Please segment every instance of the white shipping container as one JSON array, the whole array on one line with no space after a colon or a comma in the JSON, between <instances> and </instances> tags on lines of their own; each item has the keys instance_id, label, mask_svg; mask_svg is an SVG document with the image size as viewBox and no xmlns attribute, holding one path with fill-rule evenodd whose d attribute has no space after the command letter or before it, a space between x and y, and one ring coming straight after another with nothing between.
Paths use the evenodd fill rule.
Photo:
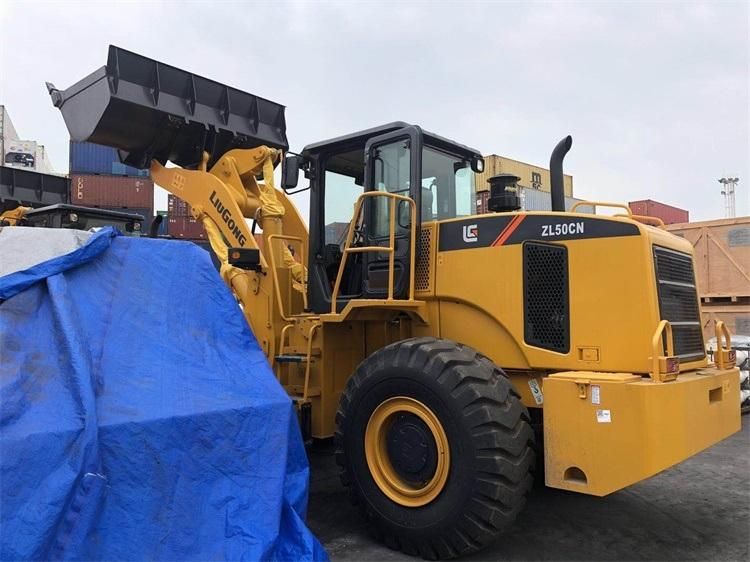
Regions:
<instances>
[{"instance_id":1,"label":"white shipping container","mask_svg":"<svg viewBox=\"0 0 750 562\"><path fill-rule=\"evenodd\" d=\"M37 145L36 156L36 171L42 173L48 174L53 173L52 165L48 157L48 154L44 146L45 145Z\"/></svg>"},{"instance_id":2,"label":"white shipping container","mask_svg":"<svg viewBox=\"0 0 750 562\"><path fill-rule=\"evenodd\" d=\"M37 145L36 141L15 140L5 140L3 148L3 165L12 167L21 168L28 170L36 170Z\"/></svg>"},{"instance_id":3,"label":"white shipping container","mask_svg":"<svg viewBox=\"0 0 750 562\"><path fill-rule=\"evenodd\" d=\"M15 129L5 106L0 105L0 138L2 141L9 140L18 140L18 135Z\"/></svg>"},{"instance_id":4,"label":"white shipping container","mask_svg":"<svg viewBox=\"0 0 750 562\"><path fill-rule=\"evenodd\" d=\"M518 191L521 207L525 211L551 211L551 195L549 191L545 191L520 187L519 186ZM582 200L575 198L565 196L565 205L566 211L570 211L573 205ZM575 212L590 213L594 212L592 206L581 206Z\"/></svg>"}]
</instances>

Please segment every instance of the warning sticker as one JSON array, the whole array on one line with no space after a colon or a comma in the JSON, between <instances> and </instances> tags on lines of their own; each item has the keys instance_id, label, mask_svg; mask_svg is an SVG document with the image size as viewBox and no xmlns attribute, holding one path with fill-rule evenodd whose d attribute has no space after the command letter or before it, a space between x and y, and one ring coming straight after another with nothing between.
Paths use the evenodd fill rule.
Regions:
<instances>
[{"instance_id":1,"label":"warning sticker","mask_svg":"<svg viewBox=\"0 0 750 562\"><path fill-rule=\"evenodd\" d=\"M601 404L600 399L600 386L598 385L592 385L591 388L591 403L597 405Z\"/></svg>"},{"instance_id":2,"label":"warning sticker","mask_svg":"<svg viewBox=\"0 0 750 562\"><path fill-rule=\"evenodd\" d=\"M611 414L610 410L598 409L596 410L597 422L600 423L611 423Z\"/></svg>"},{"instance_id":3,"label":"warning sticker","mask_svg":"<svg viewBox=\"0 0 750 562\"><path fill-rule=\"evenodd\" d=\"M528 384L531 390L534 399L537 405L543 405L543 394L538 382L536 379L532 378L533 379L529 379Z\"/></svg>"}]
</instances>

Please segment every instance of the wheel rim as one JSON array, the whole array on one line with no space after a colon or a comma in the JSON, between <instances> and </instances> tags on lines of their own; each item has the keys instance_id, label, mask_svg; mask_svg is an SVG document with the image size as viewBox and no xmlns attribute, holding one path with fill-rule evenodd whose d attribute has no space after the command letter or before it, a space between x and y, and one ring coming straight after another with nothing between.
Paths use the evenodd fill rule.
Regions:
<instances>
[{"instance_id":1,"label":"wheel rim","mask_svg":"<svg viewBox=\"0 0 750 562\"><path fill-rule=\"evenodd\" d=\"M365 434L365 454L369 470L376 484L385 495L398 504L409 507L418 507L433 501L445 487L450 467L450 453L446 433L436 415L424 404L412 398L400 396L385 400L374 410L368 422Z\"/></svg>"}]
</instances>

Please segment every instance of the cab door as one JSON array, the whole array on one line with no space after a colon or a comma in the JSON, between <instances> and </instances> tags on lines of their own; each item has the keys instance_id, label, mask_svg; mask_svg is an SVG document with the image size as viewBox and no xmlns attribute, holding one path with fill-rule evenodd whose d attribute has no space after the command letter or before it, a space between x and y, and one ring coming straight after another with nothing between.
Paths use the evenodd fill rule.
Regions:
<instances>
[{"instance_id":1,"label":"cab door","mask_svg":"<svg viewBox=\"0 0 750 562\"><path fill-rule=\"evenodd\" d=\"M394 277L394 298L407 298L409 291L411 239L411 221L416 221L416 232L419 233L421 197L421 171L422 133L419 127L411 126L370 139L365 145L365 191L376 191L387 192L411 197L416 203L414 217L409 202L401 201L396 202ZM362 231L365 245L389 247L390 242L390 218L391 200L386 197L369 197L364 202ZM386 298L388 294L389 266L389 253L369 252L363 255L362 298Z\"/></svg>"}]
</instances>

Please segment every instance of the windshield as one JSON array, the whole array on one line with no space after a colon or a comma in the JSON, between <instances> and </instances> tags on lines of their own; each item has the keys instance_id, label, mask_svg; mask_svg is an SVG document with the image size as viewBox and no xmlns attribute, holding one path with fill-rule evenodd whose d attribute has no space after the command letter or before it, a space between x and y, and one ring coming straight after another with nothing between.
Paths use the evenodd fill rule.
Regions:
<instances>
[{"instance_id":1,"label":"windshield","mask_svg":"<svg viewBox=\"0 0 750 562\"><path fill-rule=\"evenodd\" d=\"M474 214L476 204L474 174L471 169L469 162L427 146L423 147L422 165L422 222L426 222L468 216Z\"/></svg>"}]
</instances>

